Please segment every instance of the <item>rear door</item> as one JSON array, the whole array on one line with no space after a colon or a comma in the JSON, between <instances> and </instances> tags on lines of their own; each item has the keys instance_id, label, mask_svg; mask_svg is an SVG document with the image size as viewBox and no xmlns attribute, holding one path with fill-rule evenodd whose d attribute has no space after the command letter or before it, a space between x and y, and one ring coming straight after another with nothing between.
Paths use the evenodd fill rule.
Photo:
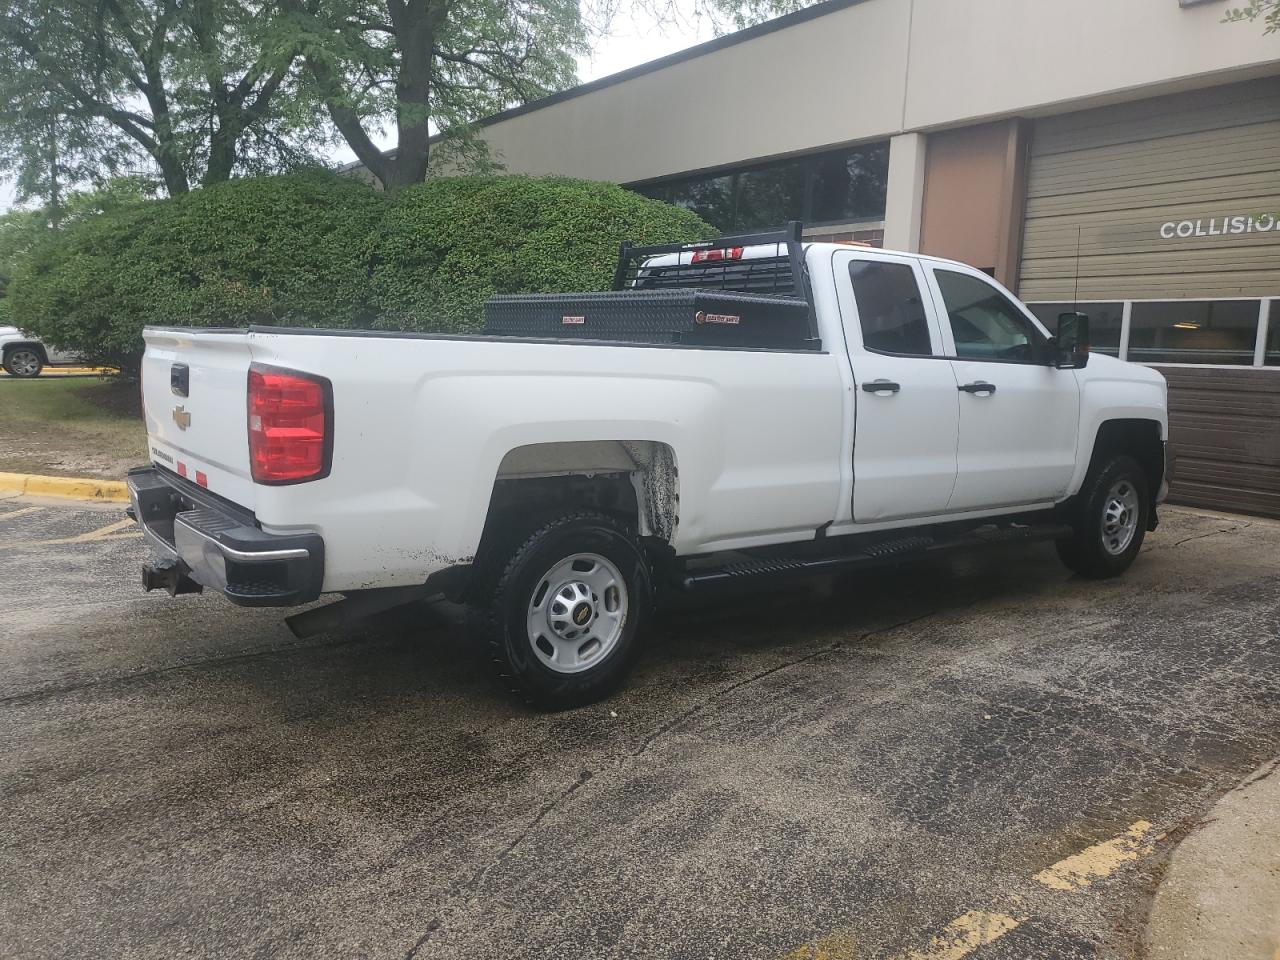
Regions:
<instances>
[{"instance_id":1,"label":"rear door","mask_svg":"<svg viewBox=\"0 0 1280 960\"><path fill-rule=\"evenodd\" d=\"M922 268L916 258L849 251L835 254L834 265L838 298L855 387L855 429L853 463L853 520L862 523L940 514L946 510L955 480L959 406L955 381L944 354L942 333L928 295Z\"/></svg>"},{"instance_id":2,"label":"rear door","mask_svg":"<svg viewBox=\"0 0 1280 960\"><path fill-rule=\"evenodd\" d=\"M930 264L928 270L931 289L942 317L959 399L959 436L956 485L948 510L959 511L1021 506L1052 501L1064 497L1075 468L1079 415L1079 386L1073 370L1059 370L1050 363L1048 338L1028 312L1005 291L976 270L967 267Z\"/></svg>"},{"instance_id":3,"label":"rear door","mask_svg":"<svg viewBox=\"0 0 1280 960\"><path fill-rule=\"evenodd\" d=\"M144 332L146 347L142 367L142 388L150 458L154 464L179 474L242 506L254 509L254 486L250 477L247 420L247 379L251 359L247 333L159 329L151 328Z\"/></svg>"}]
</instances>

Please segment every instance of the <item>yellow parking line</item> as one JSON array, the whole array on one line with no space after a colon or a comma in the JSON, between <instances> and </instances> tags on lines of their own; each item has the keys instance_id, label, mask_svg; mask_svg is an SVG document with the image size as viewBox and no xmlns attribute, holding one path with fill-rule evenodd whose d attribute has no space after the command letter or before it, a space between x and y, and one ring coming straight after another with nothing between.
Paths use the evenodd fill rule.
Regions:
<instances>
[{"instance_id":1,"label":"yellow parking line","mask_svg":"<svg viewBox=\"0 0 1280 960\"><path fill-rule=\"evenodd\" d=\"M1119 836L1097 843L1038 872L1030 879L1052 890L1067 892L1076 891L1112 874L1122 866L1151 852L1165 834L1151 835L1152 823L1139 819ZM897 960L960 960L1017 928L1027 917L1017 918L1006 913L973 910L959 916L931 938L927 946L897 954ZM781 960L856 960L856 930L841 929L822 936L786 953ZM1023 898L1015 894L1008 898L1013 904L1022 905Z\"/></svg>"},{"instance_id":2,"label":"yellow parking line","mask_svg":"<svg viewBox=\"0 0 1280 960\"><path fill-rule=\"evenodd\" d=\"M993 942L1019 926L1020 921L1005 914L980 911L970 911L952 921L922 950L913 950L901 955L904 960L961 960L982 946Z\"/></svg>"},{"instance_id":3,"label":"yellow parking line","mask_svg":"<svg viewBox=\"0 0 1280 960\"><path fill-rule=\"evenodd\" d=\"M0 514L0 520L12 518L27 515L47 509L40 506L32 506Z\"/></svg>"},{"instance_id":4,"label":"yellow parking line","mask_svg":"<svg viewBox=\"0 0 1280 960\"><path fill-rule=\"evenodd\" d=\"M0 548L16 548L73 544L131 539L143 536L140 531L119 532L134 525L134 521L126 517L105 526L74 536L26 542L9 540L0 544Z\"/></svg>"},{"instance_id":5,"label":"yellow parking line","mask_svg":"<svg viewBox=\"0 0 1280 960\"><path fill-rule=\"evenodd\" d=\"M131 518L125 517L113 523L98 529L82 534L75 538L71 538L70 542L86 542L101 539L127 527L134 525L134 521Z\"/></svg>"},{"instance_id":6,"label":"yellow parking line","mask_svg":"<svg viewBox=\"0 0 1280 960\"><path fill-rule=\"evenodd\" d=\"M1093 881L1110 875L1124 863L1136 860L1140 853L1149 852L1151 845L1147 840L1153 825L1145 820L1139 820L1130 826L1125 834L1091 846L1080 852L1056 863L1035 875L1033 879L1051 889L1065 891L1074 890L1090 885Z\"/></svg>"},{"instance_id":7,"label":"yellow parking line","mask_svg":"<svg viewBox=\"0 0 1280 960\"><path fill-rule=\"evenodd\" d=\"M786 954L781 960L856 960L857 956L856 942L853 932L849 930L838 930L802 946Z\"/></svg>"}]
</instances>

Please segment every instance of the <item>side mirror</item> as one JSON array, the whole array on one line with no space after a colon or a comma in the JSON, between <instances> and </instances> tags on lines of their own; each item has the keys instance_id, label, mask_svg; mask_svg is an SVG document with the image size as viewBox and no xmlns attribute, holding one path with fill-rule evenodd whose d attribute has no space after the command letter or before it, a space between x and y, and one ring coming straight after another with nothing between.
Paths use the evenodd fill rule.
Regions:
<instances>
[{"instance_id":1,"label":"side mirror","mask_svg":"<svg viewBox=\"0 0 1280 960\"><path fill-rule=\"evenodd\" d=\"M1077 369L1086 367L1089 359L1089 316L1078 312L1067 312L1059 315L1057 335L1052 340L1053 353L1052 362L1058 369Z\"/></svg>"}]
</instances>

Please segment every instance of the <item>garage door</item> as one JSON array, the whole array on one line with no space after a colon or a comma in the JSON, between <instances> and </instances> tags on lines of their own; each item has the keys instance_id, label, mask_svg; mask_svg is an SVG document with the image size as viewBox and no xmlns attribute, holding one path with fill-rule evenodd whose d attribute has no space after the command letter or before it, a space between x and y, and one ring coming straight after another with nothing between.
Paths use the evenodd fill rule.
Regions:
<instances>
[{"instance_id":1,"label":"garage door","mask_svg":"<svg viewBox=\"0 0 1280 960\"><path fill-rule=\"evenodd\" d=\"M1274 296L1280 293L1280 108L1280 77L1062 116L1037 122L1033 130L1020 289L1025 300L1058 300L1077 296L1090 300L1192 297Z\"/></svg>"},{"instance_id":2,"label":"garage door","mask_svg":"<svg viewBox=\"0 0 1280 960\"><path fill-rule=\"evenodd\" d=\"M1171 436L1180 449L1180 470L1171 499L1212 508L1280 516L1280 337L1280 209L1280 77L1260 80L1039 120L1033 128L1019 293L1044 317L1077 302L1096 319L1095 341L1101 350L1158 366L1170 381Z\"/></svg>"}]
</instances>

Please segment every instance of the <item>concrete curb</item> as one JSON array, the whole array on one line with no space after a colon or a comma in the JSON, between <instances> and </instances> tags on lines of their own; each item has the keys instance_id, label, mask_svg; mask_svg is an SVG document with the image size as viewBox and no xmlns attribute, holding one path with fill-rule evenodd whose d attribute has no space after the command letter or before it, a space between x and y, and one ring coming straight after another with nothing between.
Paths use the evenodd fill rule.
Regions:
<instances>
[{"instance_id":1,"label":"concrete curb","mask_svg":"<svg viewBox=\"0 0 1280 960\"><path fill-rule=\"evenodd\" d=\"M58 477L0 472L0 493L85 500L104 502L127 502L129 498L125 482L85 478Z\"/></svg>"},{"instance_id":2,"label":"concrete curb","mask_svg":"<svg viewBox=\"0 0 1280 960\"><path fill-rule=\"evenodd\" d=\"M1155 894L1145 936L1146 956L1154 960L1277 960L1280 956L1280 762L1272 762L1258 769L1236 789L1221 799L1175 850L1168 871Z\"/></svg>"}]
</instances>

